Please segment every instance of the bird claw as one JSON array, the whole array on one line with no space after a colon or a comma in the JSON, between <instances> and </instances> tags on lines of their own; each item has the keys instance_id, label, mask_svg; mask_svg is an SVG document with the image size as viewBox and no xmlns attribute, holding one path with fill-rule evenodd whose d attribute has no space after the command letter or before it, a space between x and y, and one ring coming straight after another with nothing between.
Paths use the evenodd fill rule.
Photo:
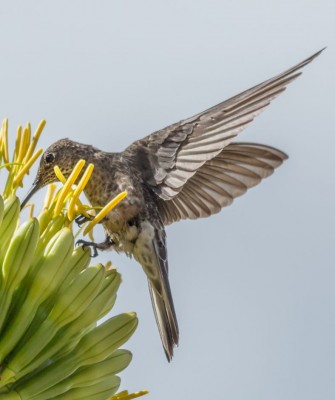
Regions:
<instances>
[{"instance_id":1,"label":"bird claw","mask_svg":"<svg viewBox=\"0 0 335 400\"><path fill-rule=\"evenodd\" d=\"M94 218L92 217L86 216L82 214L78 216L75 219L75 221L80 228L84 223L91 221Z\"/></svg>"},{"instance_id":2,"label":"bird claw","mask_svg":"<svg viewBox=\"0 0 335 400\"><path fill-rule=\"evenodd\" d=\"M94 258L98 256L98 244L94 242L91 242L80 239L76 243L77 246L81 246L84 248L89 247L91 251L91 258Z\"/></svg>"},{"instance_id":3,"label":"bird claw","mask_svg":"<svg viewBox=\"0 0 335 400\"><path fill-rule=\"evenodd\" d=\"M75 221L80 228L84 223L94 220L94 216L86 216L82 214L75 218ZM105 217L98 223L103 223L107 221L107 218Z\"/></svg>"},{"instance_id":4,"label":"bird claw","mask_svg":"<svg viewBox=\"0 0 335 400\"><path fill-rule=\"evenodd\" d=\"M101 243L97 243L83 240L81 239L76 242L77 247L78 246L81 245L83 248L88 247L93 250L91 252L91 257L94 258L98 256L98 250L105 250L111 247L114 243L109 237L108 238L107 236L105 241ZM93 251L93 255L92 253Z\"/></svg>"}]
</instances>

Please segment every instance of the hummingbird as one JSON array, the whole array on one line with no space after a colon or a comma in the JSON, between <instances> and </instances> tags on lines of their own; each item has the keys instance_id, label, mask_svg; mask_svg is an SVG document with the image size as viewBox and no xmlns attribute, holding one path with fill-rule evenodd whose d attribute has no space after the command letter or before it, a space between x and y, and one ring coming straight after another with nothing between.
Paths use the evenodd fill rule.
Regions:
<instances>
[{"instance_id":1,"label":"hummingbird","mask_svg":"<svg viewBox=\"0 0 335 400\"><path fill-rule=\"evenodd\" d=\"M57 180L54 170L56 164L67 178L80 158L95 166L92 176L85 189L85 194L92 206L103 207L120 192L128 191L127 197L107 215L103 222L106 239L102 244L80 240L81 245L93 247L94 251L112 249L134 258L142 266L147 278L152 304L163 347L168 361L172 360L174 348L179 343L179 330L168 277L168 262L165 226L183 219L197 219L217 213L239 196L268 176L287 159L287 155L278 149L266 145L233 141L288 85L301 74L301 69L320 54L321 50L290 69L202 112L153 133L133 143L122 152L106 152L87 144L83 144L67 139L61 139L54 143L43 153L33 186L22 203L22 208L37 190Z\"/></svg>"}]
</instances>

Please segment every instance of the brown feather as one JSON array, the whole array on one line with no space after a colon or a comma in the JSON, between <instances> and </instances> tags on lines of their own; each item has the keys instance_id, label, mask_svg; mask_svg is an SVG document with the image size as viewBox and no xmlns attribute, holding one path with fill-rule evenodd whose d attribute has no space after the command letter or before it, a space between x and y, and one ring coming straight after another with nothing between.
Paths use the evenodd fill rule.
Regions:
<instances>
[{"instance_id":1,"label":"brown feather","mask_svg":"<svg viewBox=\"0 0 335 400\"><path fill-rule=\"evenodd\" d=\"M262 111L269 105L272 100L285 90L287 85L299 76L302 68L320 54L319 52L279 75L278 75L215 106L192 117L167 127L148 136L141 140L134 143L125 150L124 154L136 163L139 156L139 148L141 148L141 157L145 157L148 163L147 169L154 172L145 176L144 180L162 200L171 200L181 191L186 183L202 165L214 158ZM265 173L261 165L259 170Z\"/></svg>"},{"instance_id":2,"label":"brown feather","mask_svg":"<svg viewBox=\"0 0 335 400\"><path fill-rule=\"evenodd\" d=\"M166 201L158 198L158 205L162 218L164 224L166 225L181 219L194 219L202 217L207 217L218 212L224 207L230 205L235 197L238 197L257 184L264 178L272 174L274 170L287 158L286 154L274 148L262 145L246 143L232 143L222 150L222 152L212 160L206 162L186 183L182 189L173 199Z\"/></svg>"}]
</instances>

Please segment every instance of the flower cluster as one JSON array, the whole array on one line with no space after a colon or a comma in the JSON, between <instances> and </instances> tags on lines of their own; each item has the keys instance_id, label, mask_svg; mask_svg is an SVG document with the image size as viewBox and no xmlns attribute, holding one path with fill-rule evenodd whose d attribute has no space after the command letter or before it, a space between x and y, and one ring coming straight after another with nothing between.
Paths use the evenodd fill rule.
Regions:
<instances>
[{"instance_id":1,"label":"flower cluster","mask_svg":"<svg viewBox=\"0 0 335 400\"><path fill-rule=\"evenodd\" d=\"M85 160L80 160L67 180L56 167L55 174L64 185L56 192L56 185L50 185L43 208L36 218L32 209L28 220L20 224L20 202L16 194L16 189L22 185L23 179L42 152L35 148L46 121L41 122L33 136L29 124L24 128L18 127L13 157L9 158L8 139L8 123L5 119L0 130L0 171L7 171L7 177L3 193L0 197L0 399L14 400L83 399L108 400L128 400L145 395L146 391L130 394L126 391L116 394L120 384L118 373L128 366L132 357L130 351L119 349L135 331L138 321L135 313L126 313L115 316L98 325L97 321L110 312L114 304L121 277L115 268L101 264L89 265L91 259L89 249L74 246L73 221L79 214L89 216L88 212L92 207L81 202L80 197L95 166L89 164L84 172ZM92 228L114 207L125 197L127 193L121 193L104 208L96 211L96 216L90 220L83 233L92 232ZM77 178L82 173L81 179L77 183Z\"/></svg>"}]
</instances>

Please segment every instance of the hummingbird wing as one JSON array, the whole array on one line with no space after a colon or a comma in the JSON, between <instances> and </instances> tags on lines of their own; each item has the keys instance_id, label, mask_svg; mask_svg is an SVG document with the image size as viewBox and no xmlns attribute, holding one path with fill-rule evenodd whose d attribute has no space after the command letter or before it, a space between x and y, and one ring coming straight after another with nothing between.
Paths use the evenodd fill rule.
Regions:
<instances>
[{"instance_id":1,"label":"hummingbird wing","mask_svg":"<svg viewBox=\"0 0 335 400\"><path fill-rule=\"evenodd\" d=\"M196 172L185 184L180 192L169 201L158 199L157 203L163 223L166 225L181 219L195 219L203 217L207 217L220 211L222 208L231 204L234 198L242 195L250 188L258 184L262 179L267 177L273 173L274 169L280 165L287 158L286 154L272 147L263 145L248 143L231 143L221 151L221 153L201 166Z\"/></svg>"},{"instance_id":2,"label":"hummingbird wing","mask_svg":"<svg viewBox=\"0 0 335 400\"><path fill-rule=\"evenodd\" d=\"M272 100L285 90L286 86L301 74L300 70L320 54L322 50L281 74L190 118L174 124L152 134L134 143L125 150L123 154L141 170L143 180L156 194L161 200L171 200L181 191L186 183L204 164L218 156L249 123L269 105Z\"/></svg>"},{"instance_id":3,"label":"hummingbird wing","mask_svg":"<svg viewBox=\"0 0 335 400\"><path fill-rule=\"evenodd\" d=\"M170 361L173 355L173 349L175 345L178 345L179 337L178 325L168 278L168 263L166 241L166 234L162 223L159 217L141 223L141 230L133 250L134 258L141 264L148 279L148 284L154 312L161 339L168 361Z\"/></svg>"}]
</instances>

